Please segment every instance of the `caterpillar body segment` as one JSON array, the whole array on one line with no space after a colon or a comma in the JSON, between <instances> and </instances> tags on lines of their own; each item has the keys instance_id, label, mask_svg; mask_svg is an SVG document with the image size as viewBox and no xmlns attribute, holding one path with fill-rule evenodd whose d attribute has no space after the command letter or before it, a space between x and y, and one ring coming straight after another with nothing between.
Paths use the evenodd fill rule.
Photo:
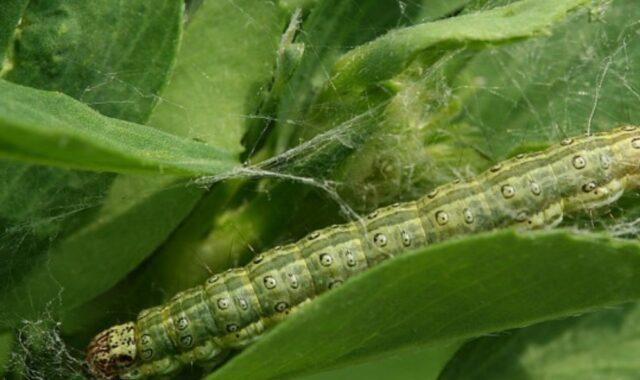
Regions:
<instances>
[{"instance_id":1,"label":"caterpillar body segment","mask_svg":"<svg viewBox=\"0 0 640 380\"><path fill-rule=\"evenodd\" d=\"M364 219L314 232L297 242L259 254L246 266L212 276L203 284L178 294L166 304L142 311L136 321L112 327L97 335L88 347L87 362L92 374L99 379L136 379L173 374L183 366L195 363L204 365L221 361L230 350L245 347L301 305L318 295L337 286L380 262L409 250L463 235L510 226L523 229L549 228L558 224L566 213L600 208L616 201L626 190L640 186L640 130L631 125L605 133L566 140L544 152L514 157L465 182L456 182L439 187L418 200L385 207L371 213Z\"/></svg>"}]
</instances>

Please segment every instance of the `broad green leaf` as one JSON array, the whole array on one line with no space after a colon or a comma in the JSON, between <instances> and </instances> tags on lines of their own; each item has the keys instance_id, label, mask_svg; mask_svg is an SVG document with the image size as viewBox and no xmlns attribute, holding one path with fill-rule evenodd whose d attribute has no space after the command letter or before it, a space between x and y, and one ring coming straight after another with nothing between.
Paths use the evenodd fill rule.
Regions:
<instances>
[{"instance_id":1,"label":"broad green leaf","mask_svg":"<svg viewBox=\"0 0 640 380\"><path fill-rule=\"evenodd\" d=\"M480 338L466 345L447 366L440 379L507 379L511 380L528 379L636 379L640 370L640 361L637 356L640 351L640 305L633 304L585 315L580 317L548 322L490 337Z\"/></svg>"},{"instance_id":2,"label":"broad green leaf","mask_svg":"<svg viewBox=\"0 0 640 380\"><path fill-rule=\"evenodd\" d=\"M336 64L331 82L331 91L344 92L390 78L399 73L421 52L438 44L458 44L468 42L496 43L521 38L531 37L546 33L552 24L565 16L570 11L586 3L588 0L523 0L507 6L435 22L427 23L393 31L365 45L358 47L344 55Z\"/></svg>"},{"instance_id":3,"label":"broad green leaf","mask_svg":"<svg viewBox=\"0 0 640 380\"><path fill-rule=\"evenodd\" d=\"M39 91L0 80L0 156L51 165L87 170L127 173L174 174L191 175L218 174L233 167L236 161L235 156L212 146L172 135L153 128L103 116L85 105L62 94Z\"/></svg>"},{"instance_id":4,"label":"broad green leaf","mask_svg":"<svg viewBox=\"0 0 640 380\"><path fill-rule=\"evenodd\" d=\"M50 1L31 1L23 12L19 35L14 39L15 51L13 68L4 74L4 79L18 83L42 89L60 91L89 105L105 115L134 122L145 122L158 98L158 92L168 81L168 73L174 64L182 27L182 2L173 0L161 0L152 2L135 0L122 3L112 0L99 0L88 3L83 0L54 0Z\"/></svg>"},{"instance_id":5,"label":"broad green leaf","mask_svg":"<svg viewBox=\"0 0 640 380\"><path fill-rule=\"evenodd\" d=\"M453 343L463 339L583 312L640 298L640 244L594 236L576 236L561 231L555 232L519 234L509 230L444 243L400 256L364 274L306 306L286 323L280 325L208 378L214 380L241 378L267 379L320 369L411 345Z\"/></svg>"},{"instance_id":6,"label":"broad green leaf","mask_svg":"<svg viewBox=\"0 0 640 380\"><path fill-rule=\"evenodd\" d=\"M175 134L198 139L238 155L242 149L240 142L248 120L257 108L271 78L279 39L285 23L285 14L272 2L249 0L232 1L208 1L203 3L189 22L171 84L161 98L161 103L150 118L150 125Z\"/></svg>"},{"instance_id":7,"label":"broad green leaf","mask_svg":"<svg viewBox=\"0 0 640 380\"><path fill-rule=\"evenodd\" d=\"M145 121L161 88L166 82L172 66L181 30L183 5L172 0L154 2L153 8L145 0L132 0L114 7L114 1L95 2L67 1L30 2L23 13L19 36L12 41L14 49L21 51L14 58L12 70L5 72L5 79L39 88L46 88L89 100L110 116L126 116L132 121ZM2 183L0 221L4 233L0 239L1 278L0 289L2 323L7 326L20 319L37 317L47 306L52 312L61 305L60 294L65 290L74 291L74 277L62 274L55 278L48 275L48 265L59 266L54 248L80 228L89 243L64 259L69 266L79 257L84 257L95 241L109 241L113 244L96 256L105 258L120 250L119 241L92 227L91 220L98 220L101 226L119 213L156 222L154 232L139 233L136 242L151 238L156 246L179 221L163 219L181 213L168 208L176 205L170 202L151 209L144 202L149 196L145 187L136 184L120 195L130 197L119 201L119 205L131 205L131 197L140 196L145 204L139 211L145 215L119 210L112 213L102 205L114 176L1 161ZM104 273L97 261L86 267L85 279ZM29 292L29 278L44 280L35 287L46 290L42 295ZM80 281L83 291L92 296L103 290L90 287ZM149 242L136 245L126 242L127 247L149 247ZM154 72L153 78L138 74ZM91 35L91 40L80 38ZM153 61L152 67L146 59Z\"/></svg>"}]
</instances>

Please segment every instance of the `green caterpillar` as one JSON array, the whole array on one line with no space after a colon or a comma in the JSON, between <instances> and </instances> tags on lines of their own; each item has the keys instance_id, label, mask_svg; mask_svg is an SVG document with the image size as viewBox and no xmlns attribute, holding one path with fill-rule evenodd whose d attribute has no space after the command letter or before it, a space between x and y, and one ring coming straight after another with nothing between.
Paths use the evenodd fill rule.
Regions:
<instances>
[{"instance_id":1,"label":"green caterpillar","mask_svg":"<svg viewBox=\"0 0 640 380\"><path fill-rule=\"evenodd\" d=\"M565 213L605 206L617 200L625 190L640 187L640 130L630 125L620 129L596 135L566 140L544 152L528 155L519 155L466 182L456 182L438 188L416 201L392 205L373 212L364 220L330 227L310 234L299 241L282 247L277 247L255 257L251 264L210 277L204 284L180 293L167 303L141 312L136 321L112 327L98 334L88 347L87 362L92 374L100 379L136 379L173 373L185 365L195 363L204 364L217 362L230 350L244 347L260 336L267 329L282 320L304 302L338 285L386 259L403 252L461 235L510 226L531 229L556 226Z\"/></svg>"}]
</instances>

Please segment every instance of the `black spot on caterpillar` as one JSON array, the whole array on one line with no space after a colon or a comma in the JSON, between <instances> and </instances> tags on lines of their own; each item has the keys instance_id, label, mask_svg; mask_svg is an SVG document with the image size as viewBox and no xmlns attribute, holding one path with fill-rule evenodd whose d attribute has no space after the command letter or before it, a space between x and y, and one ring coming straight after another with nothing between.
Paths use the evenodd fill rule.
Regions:
<instances>
[{"instance_id":1,"label":"black spot on caterpillar","mask_svg":"<svg viewBox=\"0 0 640 380\"><path fill-rule=\"evenodd\" d=\"M297 242L270 250L257 256L250 264L210 277L204 284L180 293L166 304L142 311L136 321L112 327L97 335L88 347L87 362L92 374L101 379L134 379L171 374L187 364L217 362L230 350L244 347L270 327L282 320L304 302L339 285L383 260L406 251L462 235L510 226L526 229L553 227L559 223L565 213L605 206L617 200L625 189L640 187L640 130L631 125L613 131L591 136L565 140L544 152L528 155L519 155L496 166L469 181L452 183L438 188L418 200L385 207L370 214L365 220L332 227L314 232Z\"/></svg>"}]
</instances>

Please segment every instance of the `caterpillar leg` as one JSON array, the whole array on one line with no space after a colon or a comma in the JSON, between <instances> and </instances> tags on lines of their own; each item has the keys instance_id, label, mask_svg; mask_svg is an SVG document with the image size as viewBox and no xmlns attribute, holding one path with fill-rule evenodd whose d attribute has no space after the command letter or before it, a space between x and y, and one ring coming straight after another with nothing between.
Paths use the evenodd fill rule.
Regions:
<instances>
[{"instance_id":1,"label":"caterpillar leg","mask_svg":"<svg viewBox=\"0 0 640 380\"><path fill-rule=\"evenodd\" d=\"M553 228L563 221L564 207L562 202L557 202L552 204L547 208L539 212L534 214L530 217L522 220L521 225L524 230L532 229Z\"/></svg>"},{"instance_id":2,"label":"caterpillar leg","mask_svg":"<svg viewBox=\"0 0 640 380\"><path fill-rule=\"evenodd\" d=\"M597 185L594 181L588 182L582 185L580 193L570 198L566 202L567 206L567 211L578 211L591 210L603 207L615 202L620 198L624 191L626 186L625 185L626 180L619 180L615 179L603 185Z\"/></svg>"},{"instance_id":3,"label":"caterpillar leg","mask_svg":"<svg viewBox=\"0 0 640 380\"><path fill-rule=\"evenodd\" d=\"M228 359L231 352L230 350L226 350L219 353L219 354L205 362L199 362L198 365L202 368L205 373L213 372L214 369L218 367Z\"/></svg>"},{"instance_id":4,"label":"caterpillar leg","mask_svg":"<svg viewBox=\"0 0 640 380\"><path fill-rule=\"evenodd\" d=\"M624 178L624 185L626 189L640 189L640 175L630 175Z\"/></svg>"}]
</instances>

